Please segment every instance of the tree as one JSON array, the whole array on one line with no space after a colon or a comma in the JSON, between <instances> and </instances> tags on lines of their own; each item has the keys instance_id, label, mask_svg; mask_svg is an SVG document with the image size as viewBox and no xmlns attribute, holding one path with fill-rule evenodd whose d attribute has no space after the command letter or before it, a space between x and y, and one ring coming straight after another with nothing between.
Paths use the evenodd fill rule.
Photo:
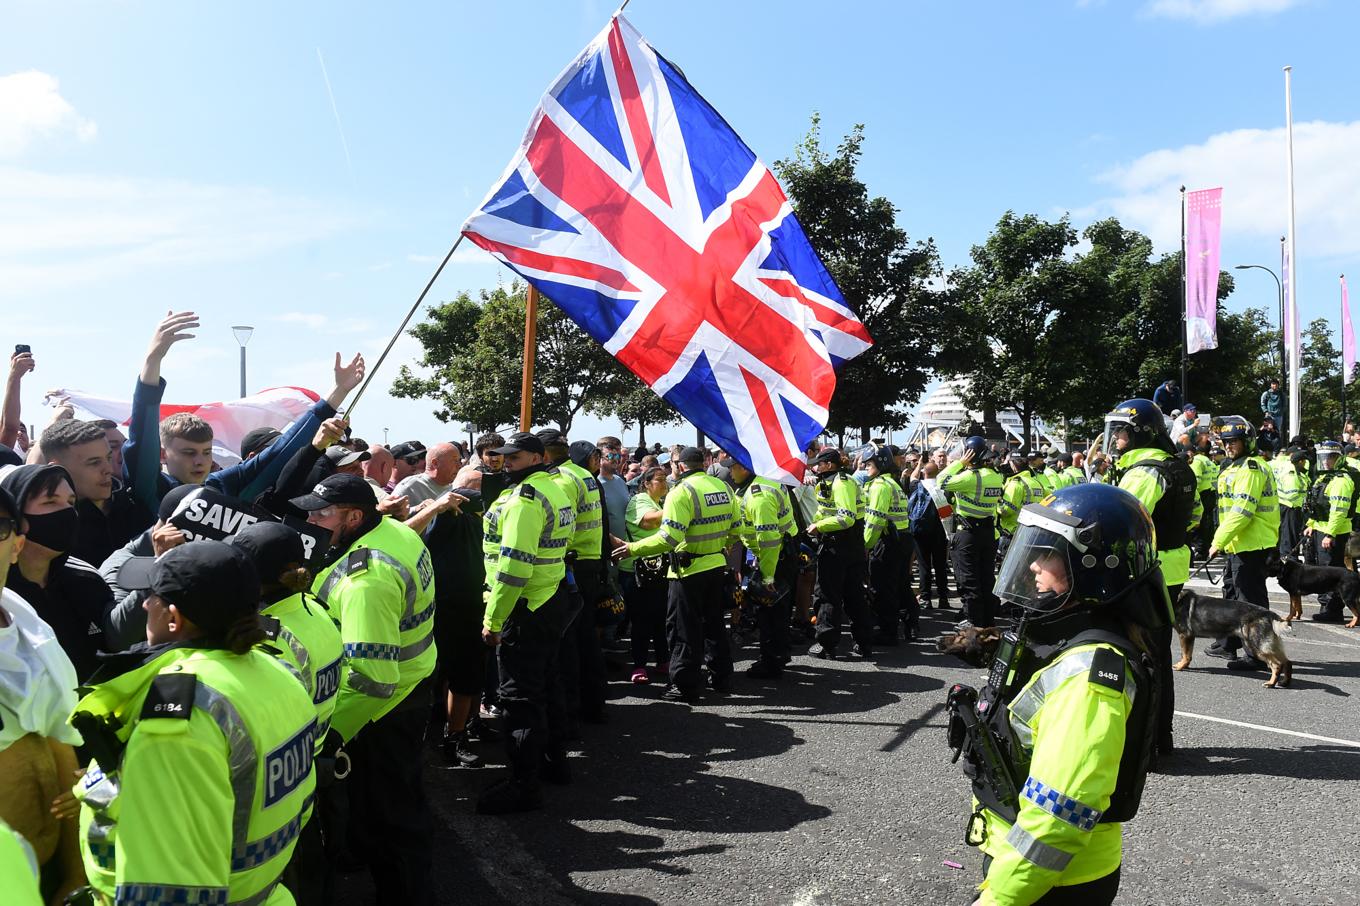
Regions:
<instances>
[{"instance_id":1,"label":"tree","mask_svg":"<svg viewBox=\"0 0 1360 906\"><path fill-rule=\"evenodd\" d=\"M1014 408L1022 422L1026 447L1033 433L1034 417L1058 417L1073 400L1068 388L1075 376L1097 366L1099 321L1084 303L1092 298L1068 254L1078 239L1066 216L1051 224L1033 215L1018 216L1008 210L986 242L971 249L972 266L954 270L949 280L956 305L944 308L951 322L945 325L945 359L952 372L968 379L964 400L972 408L994 411Z\"/></svg>"},{"instance_id":2,"label":"tree","mask_svg":"<svg viewBox=\"0 0 1360 906\"><path fill-rule=\"evenodd\" d=\"M1300 362L1302 378L1300 390L1300 431L1316 440L1339 437L1345 420L1350 419L1360 392L1360 374L1353 375L1352 380L1345 388L1345 406L1342 405L1342 367L1341 354L1333 342L1331 325L1324 317L1311 321L1301 334ZM1258 411L1259 405L1251 411Z\"/></svg>"},{"instance_id":3,"label":"tree","mask_svg":"<svg viewBox=\"0 0 1360 906\"><path fill-rule=\"evenodd\" d=\"M838 369L836 392L831 402L827 430L842 434L852 427L860 430L862 440L867 441L871 427L905 428L909 415L903 407L917 401L927 382L934 362L931 322L937 299L927 283L939 272L938 256L933 241L911 243L906 233L896 225L896 207L884 197L872 197L857 173L864 138L862 125L856 125L830 157L820 145L820 116L814 113L810 130L790 160L776 161L773 169L788 193L799 222L835 280L845 300L867 328L875 346Z\"/></svg>"},{"instance_id":4,"label":"tree","mask_svg":"<svg viewBox=\"0 0 1360 906\"><path fill-rule=\"evenodd\" d=\"M392 387L393 395L405 398L430 398L440 404L433 414L441 421L467 420L483 431L518 423L522 370L527 288L517 281L508 288L480 292L476 301L466 291L450 302L429 308L429 318L409 331L425 348L420 364L432 372L422 377L403 365ZM536 349L533 394L533 414L537 424L551 423L568 432L575 416L586 406L604 407L611 391L621 386L617 362L549 300L540 295L536 324Z\"/></svg>"}]
</instances>

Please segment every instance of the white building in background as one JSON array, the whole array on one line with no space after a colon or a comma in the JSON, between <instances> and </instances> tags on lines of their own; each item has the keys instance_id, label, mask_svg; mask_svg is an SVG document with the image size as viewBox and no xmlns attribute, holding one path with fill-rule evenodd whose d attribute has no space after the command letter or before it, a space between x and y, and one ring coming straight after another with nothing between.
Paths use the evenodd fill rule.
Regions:
<instances>
[{"instance_id":1,"label":"white building in background","mask_svg":"<svg viewBox=\"0 0 1360 906\"><path fill-rule=\"evenodd\" d=\"M913 423L907 431L916 443L938 443L965 419L981 423L983 415L980 411L967 409L959 394L964 381L956 379L943 381L925 397L917 409ZM1039 445L1047 444L1066 451L1066 440L1062 433L1053 431L1036 416L1031 427L1037 433ZM1019 415L1013 408L996 413L998 420L1009 437L1019 441L1023 441L1023 424Z\"/></svg>"}]
</instances>

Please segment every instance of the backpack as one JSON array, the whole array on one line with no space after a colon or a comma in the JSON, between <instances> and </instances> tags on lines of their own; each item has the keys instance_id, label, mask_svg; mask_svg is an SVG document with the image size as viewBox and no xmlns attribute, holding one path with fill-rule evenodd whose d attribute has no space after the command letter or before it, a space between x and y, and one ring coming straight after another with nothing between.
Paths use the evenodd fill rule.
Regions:
<instances>
[{"instance_id":1,"label":"backpack","mask_svg":"<svg viewBox=\"0 0 1360 906\"><path fill-rule=\"evenodd\" d=\"M1188 464L1178 456L1172 456L1165 459L1143 459L1131 465L1127 471L1134 469L1144 469L1157 473L1164 489L1164 493L1151 514L1156 536L1158 551L1174 551L1187 544L1190 524L1197 499L1197 478Z\"/></svg>"},{"instance_id":2,"label":"backpack","mask_svg":"<svg viewBox=\"0 0 1360 906\"><path fill-rule=\"evenodd\" d=\"M938 523L939 519L932 496L923 481L917 483L908 497L908 514L912 529L916 530L918 526L923 528L933 521Z\"/></svg>"}]
</instances>

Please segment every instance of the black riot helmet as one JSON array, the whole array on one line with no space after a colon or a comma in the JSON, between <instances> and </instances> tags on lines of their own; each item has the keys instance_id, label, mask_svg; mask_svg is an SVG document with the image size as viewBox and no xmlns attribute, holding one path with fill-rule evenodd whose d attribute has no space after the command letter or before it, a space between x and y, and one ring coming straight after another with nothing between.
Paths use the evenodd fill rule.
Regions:
<instances>
[{"instance_id":1,"label":"black riot helmet","mask_svg":"<svg viewBox=\"0 0 1360 906\"><path fill-rule=\"evenodd\" d=\"M1159 566L1153 524L1146 510L1132 494L1107 483L1082 483L1059 489L1039 504L1028 504L1019 513L1018 526L995 584L995 595L1028 611L1029 619L1041 623L1063 610L1094 609L1107 610L1149 629L1169 625L1171 606Z\"/></svg>"},{"instance_id":2,"label":"black riot helmet","mask_svg":"<svg viewBox=\"0 0 1360 906\"><path fill-rule=\"evenodd\" d=\"M1220 444L1230 440L1244 439L1246 444L1246 451L1248 455L1255 451L1256 443L1256 431L1250 422L1242 416L1234 415L1213 418L1212 428Z\"/></svg>"},{"instance_id":3,"label":"black riot helmet","mask_svg":"<svg viewBox=\"0 0 1360 906\"><path fill-rule=\"evenodd\" d=\"M1103 449L1111 456L1117 459L1122 453L1132 449L1155 448L1171 453L1175 451L1167 434L1165 419L1160 408L1150 400L1136 398L1120 402L1105 418L1106 425ZM1121 430L1128 430L1131 440L1126 451L1117 451L1115 434Z\"/></svg>"},{"instance_id":4,"label":"black riot helmet","mask_svg":"<svg viewBox=\"0 0 1360 906\"><path fill-rule=\"evenodd\" d=\"M1316 446L1317 463L1319 471L1333 471L1339 467L1344 450L1340 443L1333 441L1321 441Z\"/></svg>"}]
</instances>

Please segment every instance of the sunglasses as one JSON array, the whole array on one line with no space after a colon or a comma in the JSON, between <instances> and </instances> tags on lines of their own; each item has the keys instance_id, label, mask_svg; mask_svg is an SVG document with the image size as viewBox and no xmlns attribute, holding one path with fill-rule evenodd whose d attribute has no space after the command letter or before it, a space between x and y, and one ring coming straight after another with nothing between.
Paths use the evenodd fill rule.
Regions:
<instances>
[{"instance_id":1,"label":"sunglasses","mask_svg":"<svg viewBox=\"0 0 1360 906\"><path fill-rule=\"evenodd\" d=\"M0 517L0 541L8 540L13 535L17 525L16 520L10 517Z\"/></svg>"}]
</instances>

